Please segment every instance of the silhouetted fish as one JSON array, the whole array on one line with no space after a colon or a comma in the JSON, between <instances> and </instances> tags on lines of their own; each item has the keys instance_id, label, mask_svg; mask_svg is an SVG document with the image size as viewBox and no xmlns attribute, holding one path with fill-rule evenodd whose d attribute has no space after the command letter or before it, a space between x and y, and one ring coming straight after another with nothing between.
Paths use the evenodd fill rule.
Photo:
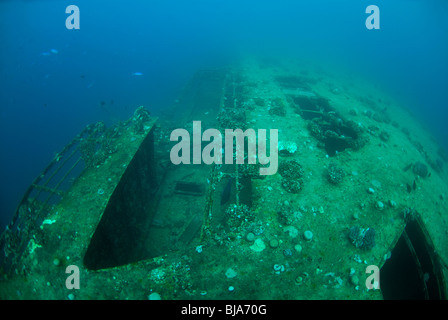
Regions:
<instances>
[{"instance_id":1,"label":"silhouetted fish","mask_svg":"<svg viewBox=\"0 0 448 320\"><path fill-rule=\"evenodd\" d=\"M232 182L233 182L234 178L229 178L227 183L223 190L221 197L221 205L222 205L228 202L230 198Z\"/></svg>"}]
</instances>

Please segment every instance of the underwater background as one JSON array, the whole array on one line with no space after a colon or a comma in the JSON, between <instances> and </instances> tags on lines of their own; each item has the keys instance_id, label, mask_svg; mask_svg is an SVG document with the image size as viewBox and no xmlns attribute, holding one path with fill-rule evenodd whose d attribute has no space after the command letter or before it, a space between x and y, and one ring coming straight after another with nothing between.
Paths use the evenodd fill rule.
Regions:
<instances>
[{"instance_id":1,"label":"underwater background","mask_svg":"<svg viewBox=\"0 0 448 320\"><path fill-rule=\"evenodd\" d=\"M448 149L448 102L448 3L442 0L350 1L265 1L219 0L165 1L0 1L0 198L0 224L2 229L8 224L26 188L60 149L86 125L100 120L108 124L129 118L138 106L143 105L155 115L162 113L164 108L172 105L182 87L197 69L225 66L247 55L270 61L292 59L366 77L412 112L444 147ZM365 8L372 3L381 9L381 29L367 31ZM80 30L67 30L65 8L72 3L80 8Z\"/></svg>"}]
</instances>

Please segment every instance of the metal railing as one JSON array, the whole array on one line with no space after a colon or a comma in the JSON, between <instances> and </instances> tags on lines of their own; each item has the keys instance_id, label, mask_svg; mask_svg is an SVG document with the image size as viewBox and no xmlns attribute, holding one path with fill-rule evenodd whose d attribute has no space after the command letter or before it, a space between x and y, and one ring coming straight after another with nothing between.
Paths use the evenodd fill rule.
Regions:
<instances>
[{"instance_id":1,"label":"metal railing","mask_svg":"<svg viewBox=\"0 0 448 320\"><path fill-rule=\"evenodd\" d=\"M39 228L54 206L60 202L66 193L81 174L84 169L94 164L98 165L100 153L104 153L105 145L109 146L114 134L118 132L113 127L107 130L101 121L93 125L89 125L59 152L33 181L25 192L9 224L0 236L0 279L14 272L22 272L15 269L28 245L32 241L39 243L43 231Z\"/></svg>"}]
</instances>

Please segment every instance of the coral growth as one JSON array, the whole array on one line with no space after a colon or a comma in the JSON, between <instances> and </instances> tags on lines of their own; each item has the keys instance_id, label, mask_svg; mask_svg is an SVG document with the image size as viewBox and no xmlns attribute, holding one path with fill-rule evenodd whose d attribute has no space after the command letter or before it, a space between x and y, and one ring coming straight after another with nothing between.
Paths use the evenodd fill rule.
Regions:
<instances>
[{"instance_id":1,"label":"coral growth","mask_svg":"<svg viewBox=\"0 0 448 320\"><path fill-rule=\"evenodd\" d=\"M303 181L302 177L304 173L302 166L295 160L287 161L280 163L278 171L282 177L281 186L287 191L291 193L297 193L301 190L303 185Z\"/></svg>"},{"instance_id":2,"label":"coral growth","mask_svg":"<svg viewBox=\"0 0 448 320\"><path fill-rule=\"evenodd\" d=\"M239 206L235 204L231 204L226 210L226 213L228 217L228 225L232 228L238 228L242 226L246 223L250 221L254 220L254 214L252 210L247 205L241 204Z\"/></svg>"},{"instance_id":3,"label":"coral growth","mask_svg":"<svg viewBox=\"0 0 448 320\"><path fill-rule=\"evenodd\" d=\"M226 108L221 111L218 115L217 119L219 123L219 126L224 129L229 128L237 129L238 128L244 130L247 128L246 117L244 109L232 108Z\"/></svg>"},{"instance_id":4,"label":"coral growth","mask_svg":"<svg viewBox=\"0 0 448 320\"><path fill-rule=\"evenodd\" d=\"M363 250L368 250L372 249L375 245L375 233L376 235L375 229L371 228L364 229L357 226L353 226L355 227L350 228L348 236L349 239L354 246Z\"/></svg>"},{"instance_id":5,"label":"coral growth","mask_svg":"<svg viewBox=\"0 0 448 320\"><path fill-rule=\"evenodd\" d=\"M345 171L340 167L333 163L331 163L328 168L327 174L327 178L330 183L335 184L339 184L343 179L345 175Z\"/></svg>"},{"instance_id":6,"label":"coral growth","mask_svg":"<svg viewBox=\"0 0 448 320\"><path fill-rule=\"evenodd\" d=\"M117 147L115 141L118 135L118 131L113 128L106 129L104 123L99 122L94 125L88 126L89 134L86 138L81 138L80 143L79 150L81 154L81 158L84 160L86 167L95 167L101 165L109 156L117 151Z\"/></svg>"}]
</instances>

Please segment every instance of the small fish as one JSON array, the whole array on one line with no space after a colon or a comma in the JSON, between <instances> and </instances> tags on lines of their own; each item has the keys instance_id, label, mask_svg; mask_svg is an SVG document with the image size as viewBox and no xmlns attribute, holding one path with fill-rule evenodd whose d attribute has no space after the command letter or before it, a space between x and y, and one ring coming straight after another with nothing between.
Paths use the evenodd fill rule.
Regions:
<instances>
[{"instance_id":1,"label":"small fish","mask_svg":"<svg viewBox=\"0 0 448 320\"><path fill-rule=\"evenodd\" d=\"M412 189L412 188L408 182L407 185L406 183L408 193L411 193Z\"/></svg>"},{"instance_id":2,"label":"small fish","mask_svg":"<svg viewBox=\"0 0 448 320\"><path fill-rule=\"evenodd\" d=\"M135 72L133 73L132 74L132 75L137 76L141 76L144 74L141 72Z\"/></svg>"},{"instance_id":3,"label":"small fish","mask_svg":"<svg viewBox=\"0 0 448 320\"><path fill-rule=\"evenodd\" d=\"M54 49L50 49L50 52L53 54L58 54L58 50Z\"/></svg>"},{"instance_id":4,"label":"small fish","mask_svg":"<svg viewBox=\"0 0 448 320\"><path fill-rule=\"evenodd\" d=\"M416 190L417 186L416 187L416 182L414 179L413 186L413 190Z\"/></svg>"},{"instance_id":5,"label":"small fish","mask_svg":"<svg viewBox=\"0 0 448 320\"><path fill-rule=\"evenodd\" d=\"M228 202L230 198L231 190L231 189L233 178L229 178L227 183L223 190L223 191L221 195L221 205L222 205Z\"/></svg>"},{"instance_id":6,"label":"small fish","mask_svg":"<svg viewBox=\"0 0 448 320\"><path fill-rule=\"evenodd\" d=\"M48 56L51 54L48 52L42 52L41 55L44 56Z\"/></svg>"}]
</instances>

